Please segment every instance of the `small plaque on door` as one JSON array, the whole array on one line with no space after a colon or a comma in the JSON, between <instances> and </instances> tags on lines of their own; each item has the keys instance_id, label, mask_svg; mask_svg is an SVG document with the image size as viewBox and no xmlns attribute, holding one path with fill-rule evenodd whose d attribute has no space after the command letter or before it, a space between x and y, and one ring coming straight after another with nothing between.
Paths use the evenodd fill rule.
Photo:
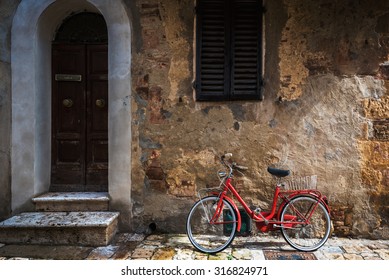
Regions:
<instances>
[{"instance_id":1,"label":"small plaque on door","mask_svg":"<svg viewBox=\"0 0 389 280\"><path fill-rule=\"evenodd\" d=\"M82 81L82 77L81 75L73 74L56 74L55 76L55 80L58 81L63 81L76 82L80 82Z\"/></svg>"}]
</instances>

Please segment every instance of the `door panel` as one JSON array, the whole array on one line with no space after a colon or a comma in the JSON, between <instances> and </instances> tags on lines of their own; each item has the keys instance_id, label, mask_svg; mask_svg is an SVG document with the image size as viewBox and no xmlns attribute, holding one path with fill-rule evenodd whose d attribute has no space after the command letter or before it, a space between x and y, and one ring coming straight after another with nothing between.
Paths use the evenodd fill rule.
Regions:
<instances>
[{"instance_id":1,"label":"door panel","mask_svg":"<svg viewBox=\"0 0 389 280\"><path fill-rule=\"evenodd\" d=\"M52 86L52 154L51 191L106 191L108 184L108 85L107 77L108 69L106 45L53 45L52 70L53 75Z\"/></svg>"},{"instance_id":2,"label":"door panel","mask_svg":"<svg viewBox=\"0 0 389 280\"><path fill-rule=\"evenodd\" d=\"M87 136L87 156L86 177L88 184L94 185L103 184L108 184L107 180L108 176L108 74L107 45L90 45L87 49L87 73L88 79L87 83L88 109Z\"/></svg>"},{"instance_id":3,"label":"door panel","mask_svg":"<svg viewBox=\"0 0 389 280\"><path fill-rule=\"evenodd\" d=\"M84 109L85 105L85 81L85 55L84 46L60 46L54 45L52 61L53 65L52 71L53 75L52 114L52 178L52 185L84 185L83 179L85 171L85 156L83 156L83 152L85 145L85 141L84 137L86 113ZM81 75L81 81L72 81L58 77L58 74L69 75Z\"/></svg>"}]
</instances>

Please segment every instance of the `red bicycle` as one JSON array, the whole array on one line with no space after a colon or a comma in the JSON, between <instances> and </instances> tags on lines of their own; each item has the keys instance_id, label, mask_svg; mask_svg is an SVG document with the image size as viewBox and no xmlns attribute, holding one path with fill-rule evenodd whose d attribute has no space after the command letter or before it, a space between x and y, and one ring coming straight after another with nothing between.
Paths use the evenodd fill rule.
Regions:
<instances>
[{"instance_id":1,"label":"red bicycle","mask_svg":"<svg viewBox=\"0 0 389 280\"><path fill-rule=\"evenodd\" d=\"M221 157L221 163L226 167L228 171L219 171L218 175L221 181L218 191L206 189L211 194L202 198L193 205L188 215L186 224L187 234L193 246L202 252L212 254L222 251L230 245L237 232L241 232L242 218L237 205L232 197L236 198L247 214L256 225L259 231L266 232L273 230L281 230L283 236L287 243L297 250L309 252L316 250L325 244L330 234L331 225L330 212L327 198L320 191L313 189L285 190L280 182L281 178L289 175L290 171L268 167L268 172L278 178L274 194L271 211L266 212L259 209L252 210L241 197L231 182L235 170L242 171L249 169L229 161L233 154L226 154Z\"/></svg>"}]
</instances>

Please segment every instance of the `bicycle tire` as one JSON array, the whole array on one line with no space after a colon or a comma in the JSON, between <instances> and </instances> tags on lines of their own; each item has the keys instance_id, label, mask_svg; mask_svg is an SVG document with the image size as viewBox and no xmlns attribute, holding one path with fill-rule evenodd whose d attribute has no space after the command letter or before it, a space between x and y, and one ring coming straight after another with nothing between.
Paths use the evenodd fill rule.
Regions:
<instances>
[{"instance_id":1,"label":"bicycle tire","mask_svg":"<svg viewBox=\"0 0 389 280\"><path fill-rule=\"evenodd\" d=\"M306 218L311 212L312 206L316 205L308 224L282 225L281 230L283 236L287 243L297 250L306 252L315 251L325 244L329 236L331 228L331 221L330 216L325 206L322 202L315 198L310 196L298 196L289 201L283 208L280 218L281 222L296 221L300 221L304 220L295 213L301 212Z\"/></svg>"},{"instance_id":2,"label":"bicycle tire","mask_svg":"<svg viewBox=\"0 0 389 280\"><path fill-rule=\"evenodd\" d=\"M212 224L209 221L213 216L220 198L216 196L208 196L196 202L192 207L188 215L186 225L187 234L190 241L195 248L203 253L214 254L222 251L230 245L235 236L237 225L236 213L233 206L227 201L223 199L223 209L216 223Z\"/></svg>"}]
</instances>

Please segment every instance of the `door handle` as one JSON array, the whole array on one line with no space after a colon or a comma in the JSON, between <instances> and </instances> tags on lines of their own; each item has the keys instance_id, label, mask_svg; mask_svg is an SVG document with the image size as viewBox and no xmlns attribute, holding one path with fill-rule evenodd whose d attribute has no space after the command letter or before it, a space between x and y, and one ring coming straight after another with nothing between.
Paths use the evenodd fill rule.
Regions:
<instances>
[{"instance_id":1,"label":"door handle","mask_svg":"<svg viewBox=\"0 0 389 280\"><path fill-rule=\"evenodd\" d=\"M97 99L95 103L97 107L102 108L106 107L105 106L105 102L106 103L104 99Z\"/></svg>"},{"instance_id":2,"label":"door handle","mask_svg":"<svg viewBox=\"0 0 389 280\"><path fill-rule=\"evenodd\" d=\"M62 102L63 106L67 108L71 108L73 105L73 100L71 99L64 99Z\"/></svg>"}]
</instances>

